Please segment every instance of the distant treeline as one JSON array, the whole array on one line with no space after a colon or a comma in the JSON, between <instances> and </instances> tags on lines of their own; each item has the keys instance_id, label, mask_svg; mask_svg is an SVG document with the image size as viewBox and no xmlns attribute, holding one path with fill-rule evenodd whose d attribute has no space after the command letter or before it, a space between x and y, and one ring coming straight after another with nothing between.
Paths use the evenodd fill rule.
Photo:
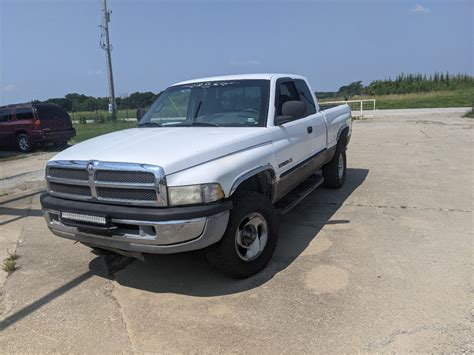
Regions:
<instances>
[{"instance_id":1,"label":"distant treeline","mask_svg":"<svg viewBox=\"0 0 474 355\"><path fill-rule=\"evenodd\" d=\"M402 73L394 79L388 78L388 79L372 81L369 85L364 86L361 81L352 82L351 84L340 87L337 92L324 92L316 93L318 97L322 99L335 98L349 98L354 96L369 95L405 94L427 92L464 89L474 87L474 77L466 74L435 73L434 75L418 74L408 74Z\"/></svg>"},{"instance_id":2,"label":"distant treeline","mask_svg":"<svg viewBox=\"0 0 474 355\"><path fill-rule=\"evenodd\" d=\"M360 80L341 87L335 92L316 92L317 96L321 99L342 98L347 99L354 96L368 95L402 94L450 90L456 90L474 87L474 77L464 74L435 73L434 75L418 74L406 74L402 73L394 79L388 78L388 79L372 81L369 85L364 86ZM99 111L108 109L109 100L106 96L97 98L76 93L71 93L62 98L53 98L43 101L60 105L69 112L92 111ZM118 109L136 109L142 107L149 107L159 95L151 92L136 92L130 95L116 98L116 102Z\"/></svg>"},{"instance_id":3,"label":"distant treeline","mask_svg":"<svg viewBox=\"0 0 474 355\"><path fill-rule=\"evenodd\" d=\"M62 107L69 112L92 111L108 110L109 98L107 97L94 97L76 93L71 93L62 98L53 98L43 101L35 100L34 102L54 103ZM159 95L151 92L136 92L126 96L116 98L116 104L119 109L136 109L140 107L149 107Z\"/></svg>"}]
</instances>

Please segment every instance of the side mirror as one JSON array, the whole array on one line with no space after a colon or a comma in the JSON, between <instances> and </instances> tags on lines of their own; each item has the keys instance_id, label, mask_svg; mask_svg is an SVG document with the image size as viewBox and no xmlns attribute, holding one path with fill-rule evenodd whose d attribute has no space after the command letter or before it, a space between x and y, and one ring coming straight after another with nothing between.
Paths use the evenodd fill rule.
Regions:
<instances>
[{"instance_id":1,"label":"side mirror","mask_svg":"<svg viewBox=\"0 0 474 355\"><path fill-rule=\"evenodd\" d=\"M306 113L306 104L301 101L288 101L283 104L282 109L282 115L275 118L275 125L281 125L292 120L304 117Z\"/></svg>"}]
</instances>

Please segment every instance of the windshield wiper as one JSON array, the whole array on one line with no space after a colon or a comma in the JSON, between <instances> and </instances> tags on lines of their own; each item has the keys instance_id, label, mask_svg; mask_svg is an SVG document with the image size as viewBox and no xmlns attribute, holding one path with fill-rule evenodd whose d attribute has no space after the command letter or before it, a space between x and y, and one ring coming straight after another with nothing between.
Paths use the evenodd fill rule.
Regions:
<instances>
[{"instance_id":1,"label":"windshield wiper","mask_svg":"<svg viewBox=\"0 0 474 355\"><path fill-rule=\"evenodd\" d=\"M220 127L220 125L214 123L206 122L200 122L194 121L188 126L205 126Z\"/></svg>"},{"instance_id":2,"label":"windshield wiper","mask_svg":"<svg viewBox=\"0 0 474 355\"><path fill-rule=\"evenodd\" d=\"M162 127L162 125L158 123L154 122L146 122L142 124L137 125L139 126L137 127Z\"/></svg>"},{"instance_id":3,"label":"windshield wiper","mask_svg":"<svg viewBox=\"0 0 474 355\"><path fill-rule=\"evenodd\" d=\"M201 101L199 101L196 111L193 118L195 120L198 116L202 103L202 99Z\"/></svg>"}]
</instances>

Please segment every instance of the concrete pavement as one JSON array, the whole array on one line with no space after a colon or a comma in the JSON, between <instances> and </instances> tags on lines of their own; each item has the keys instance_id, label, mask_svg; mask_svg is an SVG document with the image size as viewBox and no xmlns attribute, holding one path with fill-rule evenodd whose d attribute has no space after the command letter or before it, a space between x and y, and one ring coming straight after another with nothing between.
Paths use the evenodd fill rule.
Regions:
<instances>
[{"instance_id":1,"label":"concrete pavement","mask_svg":"<svg viewBox=\"0 0 474 355\"><path fill-rule=\"evenodd\" d=\"M40 214L37 195L0 204L3 227L18 230L21 243L18 248L20 269L8 277L3 289L1 302L0 349L6 352L145 352L260 353L419 352L472 352L471 303L472 299L473 221L473 121L450 112L395 115L379 114L377 118L354 122L353 135L348 153L349 168L345 187L336 191L319 188L281 220L280 240L273 260L263 272L246 280L230 280L210 269L199 252L148 257L146 262L135 261L121 265L123 269L111 274L110 269L117 265L117 261L95 256L84 246L57 238L48 231ZM29 211L19 216L14 212L26 206ZM8 232L1 228L2 239Z\"/></svg>"},{"instance_id":2,"label":"concrete pavement","mask_svg":"<svg viewBox=\"0 0 474 355\"><path fill-rule=\"evenodd\" d=\"M4 151L2 155L9 157L5 160L0 160L0 198L24 192L31 192L39 188L44 188L44 171L47 161L58 152L37 152L26 155L18 155L8 156L10 152Z\"/></svg>"}]
</instances>

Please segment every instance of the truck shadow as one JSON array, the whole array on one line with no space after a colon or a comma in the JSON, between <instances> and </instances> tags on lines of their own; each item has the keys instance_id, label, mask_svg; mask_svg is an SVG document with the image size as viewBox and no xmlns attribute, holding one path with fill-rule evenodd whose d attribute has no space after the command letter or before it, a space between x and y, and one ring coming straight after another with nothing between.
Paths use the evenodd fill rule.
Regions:
<instances>
[{"instance_id":1,"label":"truck shadow","mask_svg":"<svg viewBox=\"0 0 474 355\"><path fill-rule=\"evenodd\" d=\"M170 255L147 255L146 262L135 261L124 266L123 270L115 272L113 276L118 283L124 286L156 293L173 293L201 297L209 297L243 292L261 285L272 279L276 274L285 269L305 250L313 239L318 238L318 233L327 224L351 223L349 220L331 220L331 218L344 202L364 181L368 174L368 169L348 169L345 186L339 190L331 190L319 187L298 206L287 214L281 217L279 241L273 259L263 271L245 280L233 280L214 270L207 263L202 251ZM96 258L91 262L90 269L94 273Z\"/></svg>"}]
</instances>

